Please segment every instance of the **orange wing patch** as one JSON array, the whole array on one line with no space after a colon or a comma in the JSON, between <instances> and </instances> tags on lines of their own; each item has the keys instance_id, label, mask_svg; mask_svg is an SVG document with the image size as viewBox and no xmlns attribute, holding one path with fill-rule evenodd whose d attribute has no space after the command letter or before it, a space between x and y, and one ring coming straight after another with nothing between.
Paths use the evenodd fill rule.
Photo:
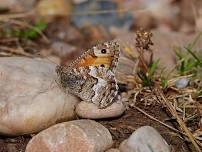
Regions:
<instances>
[{"instance_id":1,"label":"orange wing patch","mask_svg":"<svg viewBox=\"0 0 202 152\"><path fill-rule=\"evenodd\" d=\"M110 56L106 57L96 57L96 56L94 57L90 55L87 55L85 58L81 59L77 66L78 67L94 66L102 66L108 68L109 68L112 62L113 58L113 57Z\"/></svg>"},{"instance_id":2,"label":"orange wing patch","mask_svg":"<svg viewBox=\"0 0 202 152\"><path fill-rule=\"evenodd\" d=\"M96 59L94 63L95 66L102 66L108 68L110 67L113 59L112 57L100 57L96 58Z\"/></svg>"},{"instance_id":3,"label":"orange wing patch","mask_svg":"<svg viewBox=\"0 0 202 152\"><path fill-rule=\"evenodd\" d=\"M77 66L78 67L83 67L93 65L94 61L95 63L96 58L90 55L87 55L85 58L81 59Z\"/></svg>"}]
</instances>

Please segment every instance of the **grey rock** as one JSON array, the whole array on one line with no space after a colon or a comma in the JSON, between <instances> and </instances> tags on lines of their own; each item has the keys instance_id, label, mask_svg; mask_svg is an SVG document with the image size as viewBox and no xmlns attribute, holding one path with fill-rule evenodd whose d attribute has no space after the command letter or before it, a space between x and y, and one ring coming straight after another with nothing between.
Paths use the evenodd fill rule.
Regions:
<instances>
[{"instance_id":1,"label":"grey rock","mask_svg":"<svg viewBox=\"0 0 202 152\"><path fill-rule=\"evenodd\" d=\"M123 141L120 146L119 148L121 152L170 152L170 148L166 141L163 138L158 132L157 130L152 127L148 126L144 126L138 129L134 132L132 134L128 139Z\"/></svg>"},{"instance_id":2,"label":"grey rock","mask_svg":"<svg viewBox=\"0 0 202 152\"><path fill-rule=\"evenodd\" d=\"M4 58L0 58L0 124L0 133L10 135L18 135L34 133L46 128L58 122L64 121L71 120L75 118L75 114L74 110L75 106L79 101L76 97L66 93L62 90L56 82L57 79L55 69L56 65L44 60L40 59L34 59L19 57L6 57Z\"/></svg>"},{"instance_id":3,"label":"grey rock","mask_svg":"<svg viewBox=\"0 0 202 152\"><path fill-rule=\"evenodd\" d=\"M188 86L189 80L188 78L182 78L178 80L177 80L175 84L177 88L184 88Z\"/></svg>"}]
</instances>

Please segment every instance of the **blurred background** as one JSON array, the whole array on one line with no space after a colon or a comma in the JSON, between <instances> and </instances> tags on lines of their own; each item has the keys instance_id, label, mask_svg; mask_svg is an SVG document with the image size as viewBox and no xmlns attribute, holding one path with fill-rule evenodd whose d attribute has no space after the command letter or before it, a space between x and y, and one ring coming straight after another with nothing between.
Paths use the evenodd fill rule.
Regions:
<instances>
[{"instance_id":1,"label":"blurred background","mask_svg":"<svg viewBox=\"0 0 202 152\"><path fill-rule=\"evenodd\" d=\"M55 1L51 0L0 0L0 56L20 55L31 56L36 55L51 57L56 63L60 63L61 58L66 61L70 57L78 56L82 51L96 43L121 37L129 34L133 34L135 30L142 28L148 30L155 30L157 33L166 32L170 34L166 40L168 43L172 38L171 34L178 35L183 34L182 39L199 32L202 27L202 2L198 0L114 0L59 0ZM159 38L159 46L162 42L164 38Z\"/></svg>"}]
</instances>

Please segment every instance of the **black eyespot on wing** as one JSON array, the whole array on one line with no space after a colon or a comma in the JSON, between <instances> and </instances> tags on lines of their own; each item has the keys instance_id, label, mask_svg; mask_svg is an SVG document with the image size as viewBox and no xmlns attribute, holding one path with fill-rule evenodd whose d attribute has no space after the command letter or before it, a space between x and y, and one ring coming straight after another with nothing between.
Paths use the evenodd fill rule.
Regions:
<instances>
[{"instance_id":1,"label":"black eyespot on wing","mask_svg":"<svg viewBox=\"0 0 202 152\"><path fill-rule=\"evenodd\" d=\"M102 54L106 54L107 52L107 50L106 49L102 49L101 52Z\"/></svg>"},{"instance_id":2,"label":"black eyespot on wing","mask_svg":"<svg viewBox=\"0 0 202 152\"><path fill-rule=\"evenodd\" d=\"M105 65L103 64L99 65L102 67L105 67Z\"/></svg>"}]
</instances>

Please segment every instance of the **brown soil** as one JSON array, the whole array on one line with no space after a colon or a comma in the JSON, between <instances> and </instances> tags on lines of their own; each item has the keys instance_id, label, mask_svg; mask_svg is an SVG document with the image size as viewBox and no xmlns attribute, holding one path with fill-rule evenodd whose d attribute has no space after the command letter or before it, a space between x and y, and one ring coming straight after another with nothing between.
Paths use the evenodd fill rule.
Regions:
<instances>
[{"instance_id":1,"label":"brown soil","mask_svg":"<svg viewBox=\"0 0 202 152\"><path fill-rule=\"evenodd\" d=\"M0 140L0 152L24 152L27 144L30 139L30 137L22 137L24 136L15 137L11 138L13 137L7 138L9 137L2 137L1 135Z\"/></svg>"},{"instance_id":2,"label":"brown soil","mask_svg":"<svg viewBox=\"0 0 202 152\"><path fill-rule=\"evenodd\" d=\"M100 120L99 122L109 129L112 135L115 142L114 143L113 147L118 147L121 142L129 137L133 131L142 126L148 125L153 127L157 129L165 139L174 151L183 152L192 152L192 151L189 144L184 142L186 141L181 137L180 139L180 135L171 130L157 122L152 120L145 115L135 109L132 108L128 110L120 117L115 119ZM1 136L0 139L0 152L24 152L27 144L31 137L23 137L23 136L11 138L5 138ZM146 106L145 107L143 103L138 103L137 106L146 112L150 115L156 118L161 121L166 123L173 127L174 127L174 123L171 123L170 118L162 107L158 105Z\"/></svg>"},{"instance_id":3,"label":"brown soil","mask_svg":"<svg viewBox=\"0 0 202 152\"><path fill-rule=\"evenodd\" d=\"M132 132L139 128L139 127L148 125L153 127L157 129L171 147L173 151L184 152L192 152L191 148L190 148L188 143L185 143L185 140L181 140L184 138L179 138L180 135L176 133L159 123L151 119L142 113L135 109L130 109L126 111L124 115L117 119L108 121L110 120L101 121L101 123L107 127L110 131L113 136L114 142L115 140L114 147L118 147L121 141L122 141L130 136ZM146 113L171 126L174 127L174 123L169 122L170 118L162 107L158 105L152 106L144 106L143 103L139 103L137 106L146 112Z\"/></svg>"}]
</instances>

